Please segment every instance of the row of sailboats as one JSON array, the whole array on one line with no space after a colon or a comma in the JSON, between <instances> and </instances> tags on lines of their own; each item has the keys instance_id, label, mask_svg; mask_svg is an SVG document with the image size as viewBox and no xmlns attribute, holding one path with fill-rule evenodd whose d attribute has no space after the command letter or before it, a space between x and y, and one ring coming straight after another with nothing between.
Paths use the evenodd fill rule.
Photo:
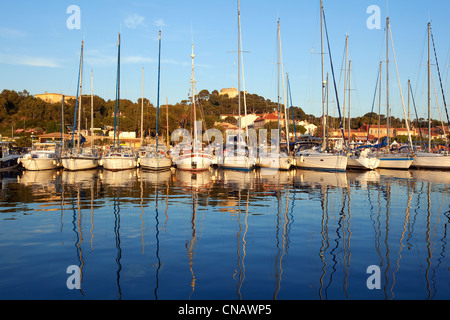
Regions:
<instances>
[{"instance_id":1,"label":"row of sailboats","mask_svg":"<svg viewBox=\"0 0 450 320\"><path fill-rule=\"evenodd\" d=\"M75 108L71 147L61 154L61 166L68 170L87 170L102 166L107 170L124 170L139 167L151 170L166 170L175 165L179 170L194 171L206 171L216 162L220 168L249 171L256 167L288 170L292 167L334 171L345 171L349 169L373 170L378 168L383 169L407 169L411 167L449 169L450 165L450 156L430 152L431 139L429 127L428 151L423 153L391 153L389 138L384 152L373 153L368 145L364 148L351 150L349 146L340 153L329 149L325 133L325 96L328 104L328 74L325 81L324 66L324 46L323 27L326 26L322 0L320 2L321 34L322 95L323 127L322 147L294 143L295 147L291 148L289 129L289 115L283 76L284 122L285 143L281 143L280 112L280 68L283 75L280 27L279 19L277 24L278 86L278 126L275 139L272 138L271 146L261 146L257 148L251 148L247 146L251 139L247 122L244 128L241 113L241 67L243 69L241 29L240 0L238 0L238 106L239 118L237 135L228 137L225 150L220 154L212 155L212 150L204 145L196 114L194 59L194 47L192 43L192 72L190 82L192 86L192 112L191 141L185 144L181 143L176 146L171 157L166 146L159 144L159 101L161 45L161 30L159 35L158 84L156 124L156 144L143 147L138 154L131 148L119 144L120 89L120 35L119 33L114 134L114 145L101 158L92 143L91 148L81 147L80 127L82 82L83 70L83 41L81 47L79 78ZM389 122L389 44L390 26L388 17L386 21L386 77L387 87L386 91L387 117ZM327 32L328 53L332 70L338 110L340 120L341 115L334 76L331 53ZM428 49L428 109L430 109L430 39ZM414 152L408 122L406 121L411 152ZM247 115L244 80L243 100L245 116ZM349 141L350 139L350 93L349 95ZM345 136L341 120L341 131L345 145ZM75 141L75 123L78 123L77 136ZM349 65L349 86L350 88L351 59ZM386 136L390 136L388 123ZM431 28L429 23L428 32L430 38ZM380 83L381 81L381 63L380 65ZM405 109L402 96L403 111Z\"/></svg>"}]
</instances>

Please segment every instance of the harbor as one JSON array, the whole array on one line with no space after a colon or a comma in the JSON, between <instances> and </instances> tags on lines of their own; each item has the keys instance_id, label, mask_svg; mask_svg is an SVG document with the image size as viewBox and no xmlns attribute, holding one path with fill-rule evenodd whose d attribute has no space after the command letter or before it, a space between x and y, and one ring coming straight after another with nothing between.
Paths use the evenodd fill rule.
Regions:
<instances>
[{"instance_id":1,"label":"harbor","mask_svg":"<svg viewBox=\"0 0 450 320\"><path fill-rule=\"evenodd\" d=\"M251 0L236 0L194 10L177 0L172 7L185 14L182 20L160 3L115 4L114 10L92 2L67 6L64 31L42 26L51 44L29 28L25 32L6 18L11 27L0 26L0 36L9 45L0 51L0 65L8 77L0 77L0 197L0 300L122 300L175 301L179 315L254 314L274 315L281 310L270 304L206 306L190 305L184 301L446 300L450 299L450 261L447 236L450 219L450 119L446 100L449 51L445 57L446 27L441 7L432 1L415 6L414 15L433 9L429 16L410 18L399 4L364 4L351 0L341 6L330 1L262 3ZM31 34L41 41L40 50L62 58L33 58L12 52L32 43ZM101 23L85 12L99 12L100 7L113 16ZM173 26L154 16L153 6L171 22ZM271 21L265 17L283 8ZM364 19L350 19L362 10ZM25 69L27 78L15 79Z\"/></svg>"}]
</instances>

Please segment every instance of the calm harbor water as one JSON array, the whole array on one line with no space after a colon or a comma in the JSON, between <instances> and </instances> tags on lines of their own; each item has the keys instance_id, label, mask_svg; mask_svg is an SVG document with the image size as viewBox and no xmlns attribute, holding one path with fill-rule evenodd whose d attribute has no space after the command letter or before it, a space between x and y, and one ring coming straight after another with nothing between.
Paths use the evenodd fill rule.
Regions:
<instances>
[{"instance_id":1,"label":"calm harbor water","mask_svg":"<svg viewBox=\"0 0 450 320\"><path fill-rule=\"evenodd\" d=\"M377 170L372 172L354 172L336 173L305 170L293 170L289 172L262 170L247 172L216 170L195 174L175 170L161 173L137 170L114 172L99 170L80 172L55 171L37 172L19 172L4 175L0 182L0 299L106 299L191 300L207 299L246 300L421 299L450 299L450 263L447 233L450 219L450 172ZM69 289L67 268L72 265L79 266L81 289ZM379 266L379 289L369 289L366 282L372 274L366 272L369 266Z\"/></svg>"}]
</instances>

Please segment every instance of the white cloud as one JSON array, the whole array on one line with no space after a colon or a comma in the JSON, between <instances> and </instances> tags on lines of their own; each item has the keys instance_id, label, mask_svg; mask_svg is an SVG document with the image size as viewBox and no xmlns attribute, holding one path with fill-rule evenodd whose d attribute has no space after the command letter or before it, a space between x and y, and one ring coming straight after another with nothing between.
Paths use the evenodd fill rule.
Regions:
<instances>
[{"instance_id":1,"label":"white cloud","mask_svg":"<svg viewBox=\"0 0 450 320\"><path fill-rule=\"evenodd\" d=\"M139 56L128 56L123 58L123 63L154 63L155 61L155 59L147 57Z\"/></svg>"},{"instance_id":2,"label":"white cloud","mask_svg":"<svg viewBox=\"0 0 450 320\"><path fill-rule=\"evenodd\" d=\"M113 66L117 64L117 55L107 54L104 53L99 50L90 50L86 52L85 59L86 63L93 66L102 67L109 66ZM155 63L155 59L148 57L136 55L132 56L125 56L121 57L121 64Z\"/></svg>"},{"instance_id":3,"label":"white cloud","mask_svg":"<svg viewBox=\"0 0 450 320\"><path fill-rule=\"evenodd\" d=\"M162 19L158 19L154 21L154 25L158 27L165 27L167 26L164 21L164 19L160 18Z\"/></svg>"},{"instance_id":4,"label":"white cloud","mask_svg":"<svg viewBox=\"0 0 450 320\"><path fill-rule=\"evenodd\" d=\"M61 65L54 60L49 58L35 57L23 55L18 55L0 54L0 63L15 65L23 65L37 67L61 68Z\"/></svg>"},{"instance_id":5,"label":"white cloud","mask_svg":"<svg viewBox=\"0 0 450 320\"><path fill-rule=\"evenodd\" d=\"M145 18L143 16L139 16L139 15L135 13L136 14L128 15L124 22L126 27L130 28L131 29L135 29L139 26L146 26L144 23Z\"/></svg>"},{"instance_id":6,"label":"white cloud","mask_svg":"<svg viewBox=\"0 0 450 320\"><path fill-rule=\"evenodd\" d=\"M22 31L8 28L0 27L0 37L7 38L14 38L23 37L27 36L27 33Z\"/></svg>"}]
</instances>

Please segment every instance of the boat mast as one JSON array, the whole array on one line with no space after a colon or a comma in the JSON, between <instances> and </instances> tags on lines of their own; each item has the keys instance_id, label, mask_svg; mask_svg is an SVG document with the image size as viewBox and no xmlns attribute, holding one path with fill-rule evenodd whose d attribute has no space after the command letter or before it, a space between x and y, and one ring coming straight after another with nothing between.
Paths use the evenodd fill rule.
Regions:
<instances>
[{"instance_id":1,"label":"boat mast","mask_svg":"<svg viewBox=\"0 0 450 320\"><path fill-rule=\"evenodd\" d=\"M140 144L142 148L143 142L143 118L144 100L144 68L142 68L142 91L141 108L141 116L140 133Z\"/></svg>"},{"instance_id":2,"label":"boat mast","mask_svg":"<svg viewBox=\"0 0 450 320\"><path fill-rule=\"evenodd\" d=\"M169 142L169 126L168 109L169 105L168 104L168 99L166 96L166 145L168 150L170 145Z\"/></svg>"},{"instance_id":3,"label":"boat mast","mask_svg":"<svg viewBox=\"0 0 450 320\"><path fill-rule=\"evenodd\" d=\"M283 100L284 104L285 120L285 125L286 143L288 154L289 152L289 116L287 108L287 103L285 86L283 66L283 62L281 44L281 35L279 25L279 20L278 23L279 43L280 61L281 67L281 71L283 90Z\"/></svg>"},{"instance_id":4,"label":"boat mast","mask_svg":"<svg viewBox=\"0 0 450 320\"><path fill-rule=\"evenodd\" d=\"M240 90L241 84L241 74L240 76L241 70L241 31L240 10L240 1L238 0L238 10L237 8L238 14L238 65L238 120L238 140L237 142L239 147L241 139L241 121L242 123L241 114L241 93L240 95L241 89Z\"/></svg>"},{"instance_id":5,"label":"boat mast","mask_svg":"<svg viewBox=\"0 0 450 320\"><path fill-rule=\"evenodd\" d=\"M324 72L324 62L323 41L323 1L321 0L320 3L320 14L321 24L320 22L321 28L321 60L322 82L322 147L323 151L326 148L325 143L326 143L325 138L325 130L326 126L325 119L325 93Z\"/></svg>"},{"instance_id":6,"label":"boat mast","mask_svg":"<svg viewBox=\"0 0 450 320\"><path fill-rule=\"evenodd\" d=\"M194 139L193 144L193 153L194 153L196 149L197 139L196 116L195 93L195 84L196 82L194 74L194 60L195 56L194 51L194 46L193 42L191 46L192 48L191 56L192 64L192 69L191 78L190 82L192 86L192 117L193 115L192 121L193 135Z\"/></svg>"},{"instance_id":7,"label":"boat mast","mask_svg":"<svg viewBox=\"0 0 450 320\"><path fill-rule=\"evenodd\" d=\"M280 73L280 49L279 51L280 43L280 34L279 19L277 22L277 41L278 45L277 54L277 116L278 134L278 138L280 141L280 121L279 117L280 105L280 87L279 83ZM279 155L279 144L278 142L277 148L277 152Z\"/></svg>"},{"instance_id":8,"label":"boat mast","mask_svg":"<svg viewBox=\"0 0 450 320\"><path fill-rule=\"evenodd\" d=\"M386 20L386 84L387 82L386 89L387 109L386 115L387 114L386 120L387 118L387 153L391 152L390 151L390 120L389 99L389 57L388 59L389 53L389 17L387 17Z\"/></svg>"},{"instance_id":9,"label":"boat mast","mask_svg":"<svg viewBox=\"0 0 450 320\"><path fill-rule=\"evenodd\" d=\"M82 82L83 62L83 57L84 41L82 41L81 57L80 70L79 94L79 100L78 117L77 136L77 149L81 148L80 147L80 125L81 114L82 94Z\"/></svg>"},{"instance_id":10,"label":"boat mast","mask_svg":"<svg viewBox=\"0 0 450 320\"><path fill-rule=\"evenodd\" d=\"M429 154L431 151L431 120L430 116L431 110L431 74L430 53L430 21L427 26L428 30L428 63L427 61L428 69L428 99L427 97L428 103L428 152Z\"/></svg>"},{"instance_id":11,"label":"boat mast","mask_svg":"<svg viewBox=\"0 0 450 320\"><path fill-rule=\"evenodd\" d=\"M326 122L328 125L329 121L329 82L329 74L327 71L326 84ZM329 128L327 125L326 140L326 150L330 149L329 148ZM295 127L295 122L294 124L294 129Z\"/></svg>"},{"instance_id":12,"label":"boat mast","mask_svg":"<svg viewBox=\"0 0 450 320\"><path fill-rule=\"evenodd\" d=\"M158 141L159 121L159 110L160 90L160 66L161 46L161 30L159 30L159 48L158 67L158 83L157 102L157 109L156 128L156 152L158 152Z\"/></svg>"},{"instance_id":13,"label":"boat mast","mask_svg":"<svg viewBox=\"0 0 450 320\"><path fill-rule=\"evenodd\" d=\"M345 44L345 59L344 63L345 67L344 76L344 92L343 111L343 115L344 113L343 122L343 126L345 129L345 110L346 100L347 82L347 68L348 50L348 35L346 35Z\"/></svg>"},{"instance_id":14,"label":"boat mast","mask_svg":"<svg viewBox=\"0 0 450 320\"><path fill-rule=\"evenodd\" d=\"M348 140L350 145L351 139L351 126L350 122L351 112L351 75L351 59L349 62L349 66L348 77L349 85L348 92L349 90L348 111L348 118L349 116L348 123Z\"/></svg>"},{"instance_id":15,"label":"boat mast","mask_svg":"<svg viewBox=\"0 0 450 320\"><path fill-rule=\"evenodd\" d=\"M78 79L77 94L75 104L74 116L73 120L72 133L72 137L71 146L72 150L74 148L75 128L77 117L77 112L79 99L80 93L80 86L79 86L81 82L81 68L83 57L83 42L82 40L81 47L80 59L79 70Z\"/></svg>"},{"instance_id":16,"label":"boat mast","mask_svg":"<svg viewBox=\"0 0 450 320\"><path fill-rule=\"evenodd\" d=\"M65 97L66 96L62 95L61 106L61 148L64 148L64 101Z\"/></svg>"},{"instance_id":17,"label":"boat mast","mask_svg":"<svg viewBox=\"0 0 450 320\"><path fill-rule=\"evenodd\" d=\"M379 76L379 98L378 105L379 103L378 114L378 145L380 146L381 142L380 139L381 137L380 133L381 127L381 95L382 77L382 61L380 61ZM380 147L379 148L378 146L378 152L380 149Z\"/></svg>"},{"instance_id":18,"label":"boat mast","mask_svg":"<svg viewBox=\"0 0 450 320\"><path fill-rule=\"evenodd\" d=\"M114 149L116 146L116 137L118 142L119 136L118 131L119 133L118 126L119 126L118 121L118 113L120 109L120 34L119 32L118 43L118 54L117 75L116 96L115 114L114 125Z\"/></svg>"},{"instance_id":19,"label":"boat mast","mask_svg":"<svg viewBox=\"0 0 450 320\"><path fill-rule=\"evenodd\" d=\"M93 71L91 68L91 148L95 147L94 146L94 132L93 128L94 122L93 103Z\"/></svg>"}]
</instances>

